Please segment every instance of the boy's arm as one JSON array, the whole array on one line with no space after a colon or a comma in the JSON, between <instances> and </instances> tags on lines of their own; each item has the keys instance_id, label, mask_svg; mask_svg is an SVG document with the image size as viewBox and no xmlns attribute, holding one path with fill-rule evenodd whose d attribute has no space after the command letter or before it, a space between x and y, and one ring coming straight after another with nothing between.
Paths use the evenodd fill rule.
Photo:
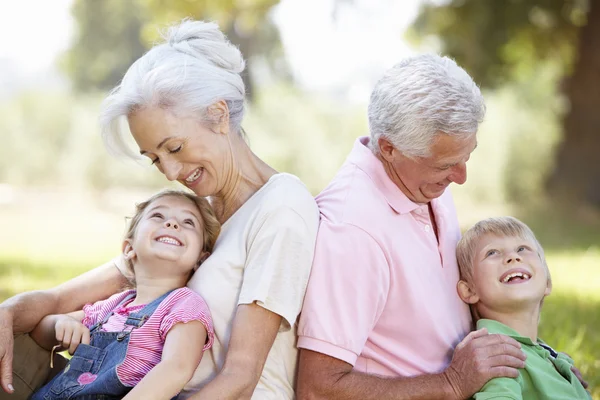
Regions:
<instances>
[{"instance_id":1,"label":"boy's arm","mask_svg":"<svg viewBox=\"0 0 600 400\"><path fill-rule=\"evenodd\" d=\"M30 335L39 345L47 350L51 350L55 345L60 344L72 354L79 343L89 344L89 330L82 323L85 313L81 310L66 314L49 315L43 318L37 326L31 331Z\"/></svg>"},{"instance_id":2,"label":"boy's arm","mask_svg":"<svg viewBox=\"0 0 600 400\"><path fill-rule=\"evenodd\" d=\"M163 349L161 361L125 396L123 400L144 399L162 399L169 400L178 394L192 377L201 360L207 336L206 327L199 321L191 321L187 323L177 323L168 332Z\"/></svg>"},{"instance_id":3,"label":"boy's arm","mask_svg":"<svg viewBox=\"0 0 600 400\"><path fill-rule=\"evenodd\" d=\"M478 393L474 394L473 399L478 400L523 400L522 393L522 388L520 383L521 379L520 378L495 378L489 381Z\"/></svg>"}]
</instances>

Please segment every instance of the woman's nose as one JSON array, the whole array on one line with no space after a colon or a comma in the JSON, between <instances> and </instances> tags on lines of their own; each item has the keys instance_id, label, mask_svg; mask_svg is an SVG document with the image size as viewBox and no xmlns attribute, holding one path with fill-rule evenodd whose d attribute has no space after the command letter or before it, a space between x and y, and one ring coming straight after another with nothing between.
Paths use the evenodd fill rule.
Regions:
<instances>
[{"instance_id":1,"label":"woman's nose","mask_svg":"<svg viewBox=\"0 0 600 400\"><path fill-rule=\"evenodd\" d=\"M180 163L175 161L171 161L165 160L166 161L161 161L162 171L163 173L169 181L174 181L178 178L182 168Z\"/></svg>"}]
</instances>

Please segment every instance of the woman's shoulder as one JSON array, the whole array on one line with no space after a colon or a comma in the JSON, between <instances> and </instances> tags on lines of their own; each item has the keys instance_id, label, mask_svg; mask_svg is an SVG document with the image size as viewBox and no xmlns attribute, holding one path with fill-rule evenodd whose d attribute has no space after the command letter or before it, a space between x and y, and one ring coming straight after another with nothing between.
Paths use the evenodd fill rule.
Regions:
<instances>
[{"instance_id":1,"label":"woman's shoulder","mask_svg":"<svg viewBox=\"0 0 600 400\"><path fill-rule=\"evenodd\" d=\"M295 211L302 216L307 216L318 215L318 210L316 202L313 196L303 182L297 177L291 174L285 173L279 173L272 176L257 194L257 205L260 210L265 213L271 213L283 209L290 209Z\"/></svg>"}]
</instances>

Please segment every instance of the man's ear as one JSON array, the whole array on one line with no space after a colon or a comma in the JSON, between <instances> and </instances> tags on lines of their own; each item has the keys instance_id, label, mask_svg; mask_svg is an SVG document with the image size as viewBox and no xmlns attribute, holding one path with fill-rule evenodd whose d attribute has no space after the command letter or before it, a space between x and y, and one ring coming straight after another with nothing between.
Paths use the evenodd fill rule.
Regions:
<instances>
[{"instance_id":1,"label":"man's ear","mask_svg":"<svg viewBox=\"0 0 600 400\"><path fill-rule=\"evenodd\" d=\"M132 264L136 257L136 255L135 250L134 250L130 239L125 239L122 245L122 250L123 256L125 260Z\"/></svg>"},{"instance_id":2,"label":"man's ear","mask_svg":"<svg viewBox=\"0 0 600 400\"><path fill-rule=\"evenodd\" d=\"M378 140L379 152L382 158L386 161L391 162L394 160L395 156L395 151L397 151L391 142L387 139L381 136Z\"/></svg>"},{"instance_id":3,"label":"man's ear","mask_svg":"<svg viewBox=\"0 0 600 400\"><path fill-rule=\"evenodd\" d=\"M199 259L195 267L194 266L194 271L196 271L201 264L210 256L210 252L203 251L201 254Z\"/></svg>"},{"instance_id":4,"label":"man's ear","mask_svg":"<svg viewBox=\"0 0 600 400\"><path fill-rule=\"evenodd\" d=\"M460 280L457 285L457 291L462 301L468 304L476 304L479 300L479 298L475 291L472 288L470 284L463 280Z\"/></svg>"}]
</instances>

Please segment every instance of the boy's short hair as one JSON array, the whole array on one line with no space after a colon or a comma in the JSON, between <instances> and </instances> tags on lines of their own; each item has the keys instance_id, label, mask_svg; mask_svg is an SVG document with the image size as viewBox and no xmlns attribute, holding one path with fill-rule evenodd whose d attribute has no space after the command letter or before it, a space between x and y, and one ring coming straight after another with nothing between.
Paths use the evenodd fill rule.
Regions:
<instances>
[{"instance_id":1,"label":"boy's short hair","mask_svg":"<svg viewBox=\"0 0 600 400\"><path fill-rule=\"evenodd\" d=\"M468 283L472 283L473 279L473 267L477 243L483 235L490 234L503 237L518 237L532 241L535 245L539 256L547 272L549 282L550 280L550 275L542 246L536 238L533 232L526 224L514 217L506 216L485 219L477 223L472 227L466 231L458 243L456 253L460 274L460 279Z\"/></svg>"},{"instance_id":2,"label":"boy's short hair","mask_svg":"<svg viewBox=\"0 0 600 400\"><path fill-rule=\"evenodd\" d=\"M168 197L176 197L188 199L196 205L202 219L203 225L204 240L202 250L211 253L215 243L220 232L221 226L211 206L206 198L198 196L194 194L178 190L166 189L155 194L145 201L137 204L135 212L129 223L124 239L133 239L135 235L137 227L142 217L144 212L151 203L161 198ZM127 266L133 274L133 267L129 261Z\"/></svg>"}]
</instances>

